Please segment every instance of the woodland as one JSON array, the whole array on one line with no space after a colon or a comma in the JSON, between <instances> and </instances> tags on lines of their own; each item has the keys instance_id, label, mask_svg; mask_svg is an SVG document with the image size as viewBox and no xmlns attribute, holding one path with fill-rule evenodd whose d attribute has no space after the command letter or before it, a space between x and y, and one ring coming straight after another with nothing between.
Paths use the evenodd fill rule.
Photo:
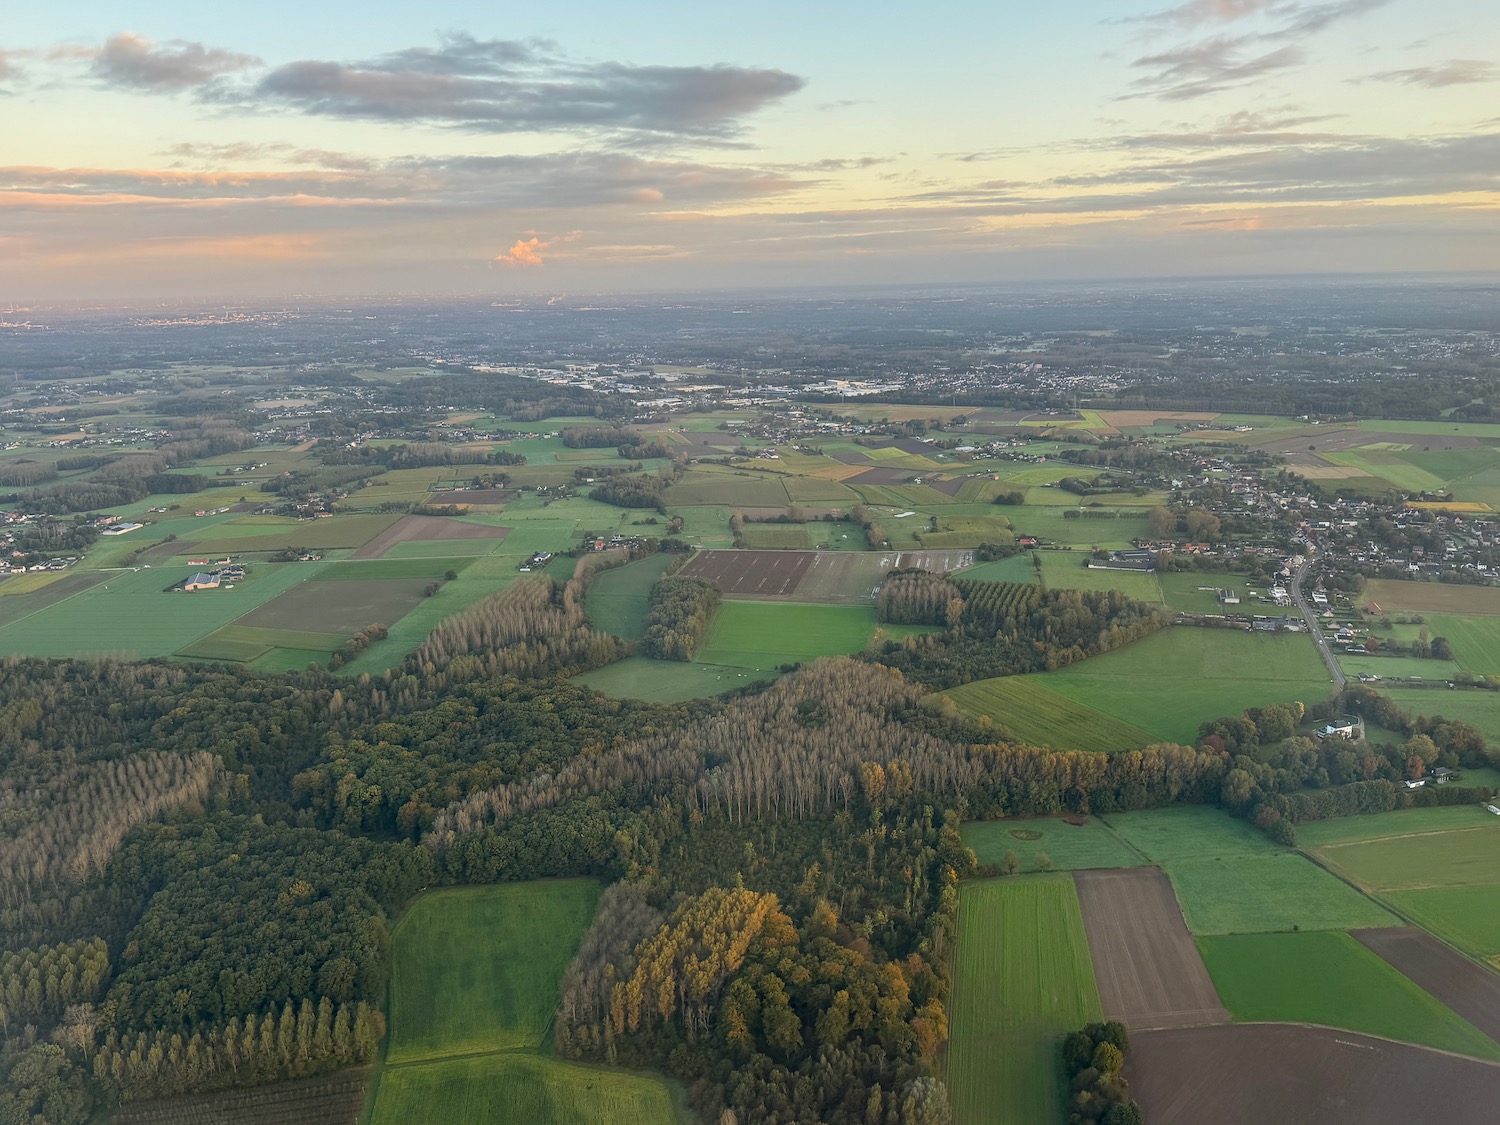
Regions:
<instances>
[{"instance_id":1,"label":"woodland","mask_svg":"<svg viewBox=\"0 0 1500 1125\"><path fill-rule=\"evenodd\" d=\"M1368 763L1296 746L1269 762L1255 752L1293 718L1268 709L1206 724L1196 746L1162 745L1108 754L1035 748L922 703L929 690L963 679L1051 668L1125 644L1161 626L1157 610L1122 597L902 573L889 578L877 608L883 620L936 627L884 651L804 665L770 685L677 705L608 699L568 678L623 657L632 646L589 627L586 569L574 580L527 577L445 621L404 664L383 675L339 678L322 668L269 676L231 666L12 659L0 664L0 1104L0 1121L77 1125L98 1109L171 1094L260 1085L368 1062L380 1046L393 919L426 887L587 874L610 884L563 984L553 1048L566 1057L661 1071L682 1080L702 1120L932 1125L950 1120L939 1062L946 1038L958 885L976 866L957 829L965 817L1138 809L1182 802L1219 804L1274 834L1318 813L1307 802L1373 802L1394 791L1395 760ZM719 591L698 579L665 579L651 608L667 658L705 622ZM1381 713L1411 727L1410 753L1428 761L1490 762L1494 756L1472 728Z\"/></svg>"}]
</instances>

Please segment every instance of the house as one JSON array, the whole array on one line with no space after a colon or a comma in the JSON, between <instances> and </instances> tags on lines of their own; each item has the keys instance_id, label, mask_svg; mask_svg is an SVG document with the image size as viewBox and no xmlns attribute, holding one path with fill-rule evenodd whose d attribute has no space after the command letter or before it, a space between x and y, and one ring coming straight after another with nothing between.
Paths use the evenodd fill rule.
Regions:
<instances>
[{"instance_id":1,"label":"house","mask_svg":"<svg viewBox=\"0 0 1500 1125\"><path fill-rule=\"evenodd\" d=\"M1427 781L1426 777L1421 779L1407 780L1402 783L1407 789L1412 790L1424 787Z\"/></svg>"},{"instance_id":2,"label":"house","mask_svg":"<svg viewBox=\"0 0 1500 1125\"><path fill-rule=\"evenodd\" d=\"M1447 784L1458 779L1460 775L1458 771L1453 770L1446 767L1436 767L1430 771L1434 784L1441 785Z\"/></svg>"},{"instance_id":3,"label":"house","mask_svg":"<svg viewBox=\"0 0 1500 1125\"><path fill-rule=\"evenodd\" d=\"M215 572L200 572L195 573L184 582L182 589L187 592L209 589L217 589L220 584L220 575Z\"/></svg>"},{"instance_id":4,"label":"house","mask_svg":"<svg viewBox=\"0 0 1500 1125\"><path fill-rule=\"evenodd\" d=\"M1359 720L1345 718L1335 720L1314 732L1318 738L1340 737L1347 739L1356 739L1359 729Z\"/></svg>"}]
</instances>

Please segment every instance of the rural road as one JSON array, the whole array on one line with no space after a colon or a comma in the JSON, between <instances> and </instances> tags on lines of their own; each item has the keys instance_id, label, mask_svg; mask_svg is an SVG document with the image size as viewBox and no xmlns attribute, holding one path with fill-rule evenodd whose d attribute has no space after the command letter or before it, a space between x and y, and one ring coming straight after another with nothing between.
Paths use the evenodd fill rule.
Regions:
<instances>
[{"instance_id":1,"label":"rural road","mask_svg":"<svg viewBox=\"0 0 1500 1125\"><path fill-rule=\"evenodd\" d=\"M1322 632L1319 622L1302 589L1303 580L1311 566L1311 560L1306 558L1293 575L1290 587L1290 593L1328 669L1337 688L1341 690L1346 686L1347 679Z\"/></svg>"}]
</instances>

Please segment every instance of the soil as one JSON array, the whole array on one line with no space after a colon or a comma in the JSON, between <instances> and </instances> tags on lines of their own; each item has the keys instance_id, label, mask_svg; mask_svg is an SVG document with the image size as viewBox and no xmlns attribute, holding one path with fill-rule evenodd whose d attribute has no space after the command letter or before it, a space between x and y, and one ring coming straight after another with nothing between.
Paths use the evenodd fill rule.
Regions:
<instances>
[{"instance_id":1,"label":"soil","mask_svg":"<svg viewBox=\"0 0 1500 1125\"><path fill-rule=\"evenodd\" d=\"M459 522L452 517L409 515L403 517L351 554L350 559L364 560L381 558L392 547L401 542L483 539L504 539L511 529Z\"/></svg>"},{"instance_id":2,"label":"soil","mask_svg":"<svg viewBox=\"0 0 1500 1125\"><path fill-rule=\"evenodd\" d=\"M1500 1043L1500 976L1459 953L1424 931L1411 927L1351 931L1351 936L1487 1035Z\"/></svg>"},{"instance_id":3,"label":"soil","mask_svg":"<svg viewBox=\"0 0 1500 1125\"><path fill-rule=\"evenodd\" d=\"M1075 879L1104 1013L1133 1030L1226 1022L1230 1020L1190 934L1169 879L1158 867L1074 872Z\"/></svg>"},{"instance_id":4,"label":"soil","mask_svg":"<svg viewBox=\"0 0 1500 1125\"><path fill-rule=\"evenodd\" d=\"M1422 1122L1442 1122L1446 1125L1494 1125L1500 1103L1500 1066L1418 1047L1337 1030L1282 1024L1238 1024L1148 1031L1132 1034L1127 1077L1150 1125L1253 1125L1410 1125Z\"/></svg>"},{"instance_id":5,"label":"soil","mask_svg":"<svg viewBox=\"0 0 1500 1125\"><path fill-rule=\"evenodd\" d=\"M707 578L717 583L725 595L737 596L786 597L794 592L811 564L813 557L812 552L736 550L721 551L712 550L701 552L681 571L684 576Z\"/></svg>"}]
</instances>

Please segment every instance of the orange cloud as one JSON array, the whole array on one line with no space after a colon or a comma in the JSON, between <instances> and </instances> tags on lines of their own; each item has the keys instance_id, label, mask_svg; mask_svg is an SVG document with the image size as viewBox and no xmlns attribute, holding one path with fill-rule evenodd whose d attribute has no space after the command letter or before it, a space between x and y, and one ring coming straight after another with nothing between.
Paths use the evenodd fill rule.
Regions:
<instances>
[{"instance_id":1,"label":"orange cloud","mask_svg":"<svg viewBox=\"0 0 1500 1125\"><path fill-rule=\"evenodd\" d=\"M509 250L495 258L497 262L512 267L541 267L544 263L540 252L547 249L550 244L535 236L529 239L516 241Z\"/></svg>"}]
</instances>

